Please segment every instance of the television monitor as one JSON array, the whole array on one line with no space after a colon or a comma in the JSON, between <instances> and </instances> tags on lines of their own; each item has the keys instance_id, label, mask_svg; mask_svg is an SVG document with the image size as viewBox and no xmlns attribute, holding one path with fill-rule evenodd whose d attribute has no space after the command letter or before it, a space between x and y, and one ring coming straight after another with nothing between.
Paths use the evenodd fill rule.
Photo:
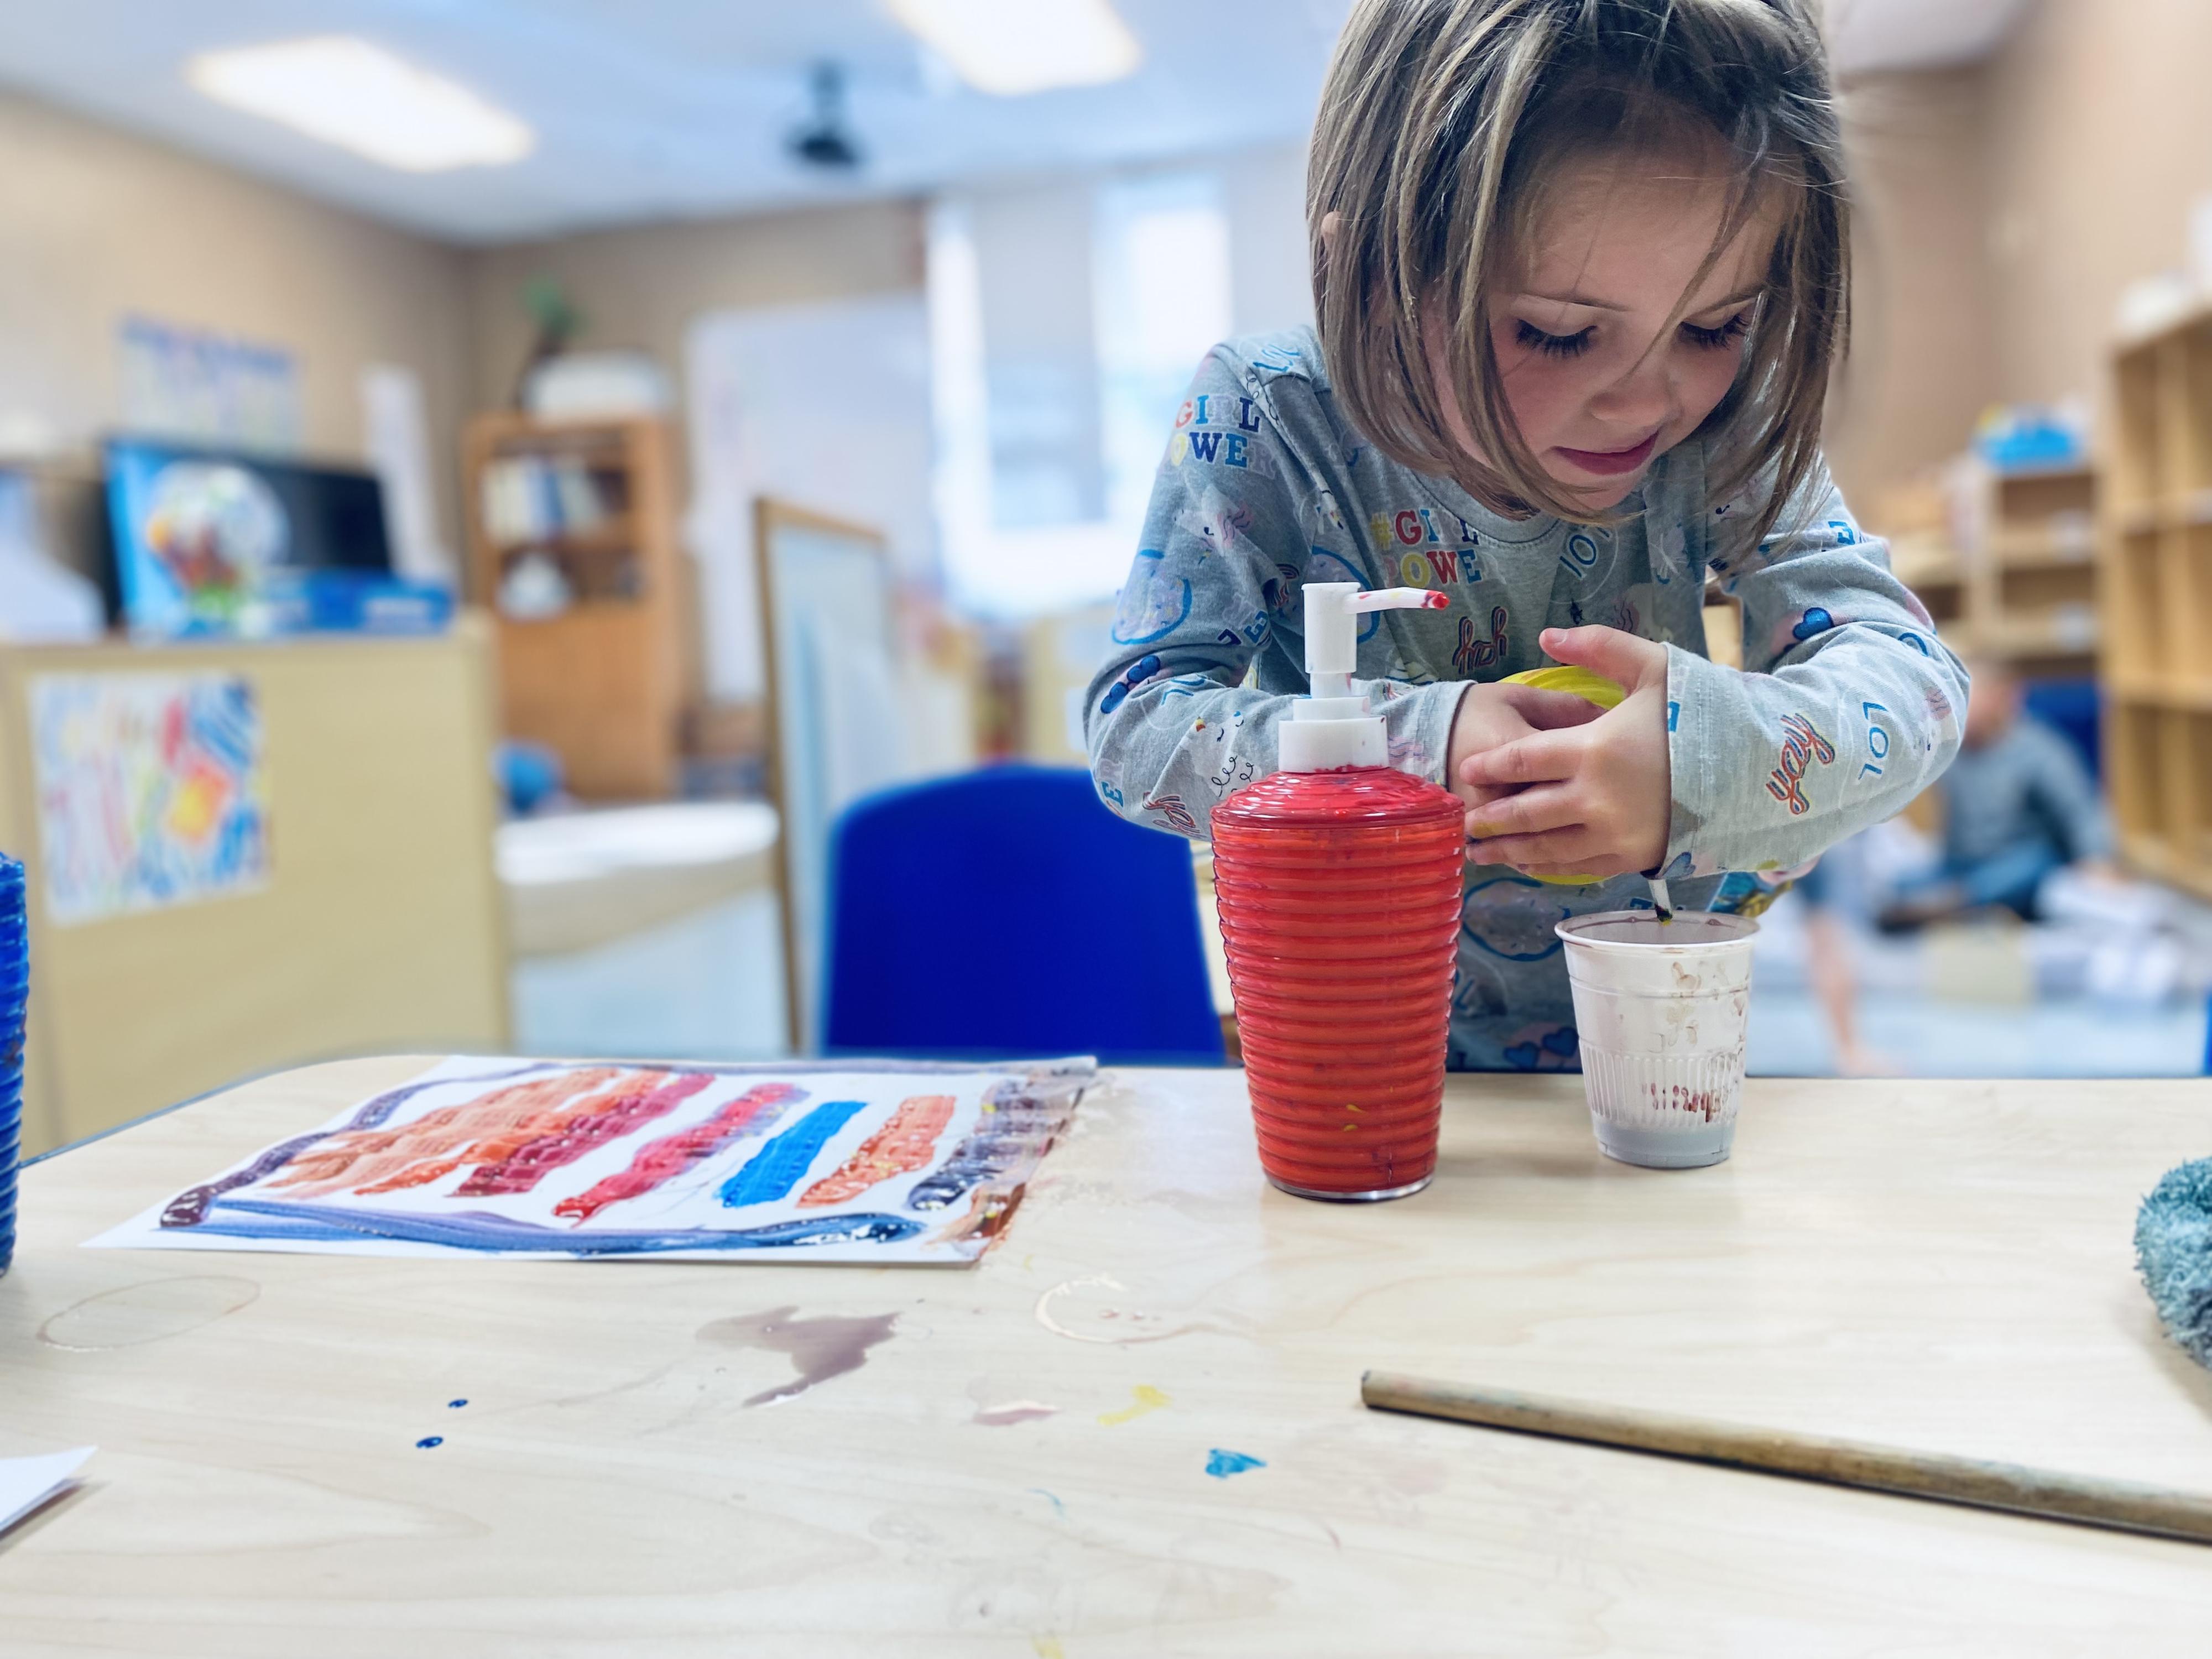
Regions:
<instances>
[{"instance_id":1,"label":"television monitor","mask_svg":"<svg viewBox=\"0 0 2212 1659\"><path fill-rule=\"evenodd\" d=\"M375 626L361 611L409 599L413 585L394 581L380 482L370 472L143 437L117 437L106 445L108 498L122 613L132 633L152 637L285 633L314 628Z\"/></svg>"}]
</instances>

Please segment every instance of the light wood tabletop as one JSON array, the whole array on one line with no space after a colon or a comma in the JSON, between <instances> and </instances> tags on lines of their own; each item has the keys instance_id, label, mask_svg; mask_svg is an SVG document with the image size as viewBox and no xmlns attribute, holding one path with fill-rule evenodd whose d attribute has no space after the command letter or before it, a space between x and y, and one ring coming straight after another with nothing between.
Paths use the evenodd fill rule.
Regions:
<instances>
[{"instance_id":1,"label":"light wood tabletop","mask_svg":"<svg viewBox=\"0 0 2212 1659\"><path fill-rule=\"evenodd\" d=\"M82 1250L82 1240L423 1066L396 1058L313 1067L243 1086L27 1170L18 1265L0 1285L0 1455L99 1443L86 1486L0 1543L0 1652L181 1656L996 1655L2196 1655L2207 1651L2212 1553L2203 1548L1364 1411L1357 1388L1368 1366L2212 1491L2212 1379L2164 1342L2130 1264L2135 1204L2166 1168L2212 1149L2212 1085L2197 1083L1751 1082L1734 1161L1704 1171L1644 1172L1598 1156L1574 1077L1453 1079L1438 1181L1415 1199L1371 1207L1318 1206L1273 1193L1260 1180L1237 1072L1126 1072L1087 1098L996 1252L974 1269L381 1259Z\"/></svg>"}]
</instances>

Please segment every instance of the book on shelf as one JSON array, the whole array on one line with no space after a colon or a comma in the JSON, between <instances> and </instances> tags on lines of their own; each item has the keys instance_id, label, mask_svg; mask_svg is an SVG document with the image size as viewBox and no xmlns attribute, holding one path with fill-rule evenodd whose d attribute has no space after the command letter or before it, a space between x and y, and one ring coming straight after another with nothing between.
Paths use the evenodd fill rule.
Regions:
<instances>
[{"instance_id":1,"label":"book on shelf","mask_svg":"<svg viewBox=\"0 0 2212 1659\"><path fill-rule=\"evenodd\" d=\"M481 511L486 533L494 542L510 543L587 534L602 528L619 514L598 476L579 459L527 455L499 458L484 465L480 479Z\"/></svg>"}]
</instances>

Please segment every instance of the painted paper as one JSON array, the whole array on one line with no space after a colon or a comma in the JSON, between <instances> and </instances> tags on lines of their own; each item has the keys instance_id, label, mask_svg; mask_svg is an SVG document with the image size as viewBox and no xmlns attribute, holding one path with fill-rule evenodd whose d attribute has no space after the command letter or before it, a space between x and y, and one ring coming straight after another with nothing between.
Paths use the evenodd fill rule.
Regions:
<instances>
[{"instance_id":1,"label":"painted paper","mask_svg":"<svg viewBox=\"0 0 2212 1659\"><path fill-rule=\"evenodd\" d=\"M455 1058L173 1196L90 1243L96 1247L254 1249L389 1255L495 1255L539 1258L654 1255L685 1259L965 1263L977 1259L1000 1234L1040 1160L1062 1131L1096 1069L1088 1058L993 1067L653 1065Z\"/></svg>"},{"instance_id":2,"label":"painted paper","mask_svg":"<svg viewBox=\"0 0 2212 1659\"><path fill-rule=\"evenodd\" d=\"M237 675L130 673L34 676L29 684L33 756L46 908L51 920L61 925L253 890L266 884L270 869L264 730L252 682Z\"/></svg>"}]
</instances>

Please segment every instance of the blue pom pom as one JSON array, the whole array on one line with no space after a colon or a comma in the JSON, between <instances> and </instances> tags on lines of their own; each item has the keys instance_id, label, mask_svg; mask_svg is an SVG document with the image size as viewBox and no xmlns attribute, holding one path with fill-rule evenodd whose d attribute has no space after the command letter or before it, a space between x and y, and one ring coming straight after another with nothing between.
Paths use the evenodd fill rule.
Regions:
<instances>
[{"instance_id":1,"label":"blue pom pom","mask_svg":"<svg viewBox=\"0 0 2212 1659\"><path fill-rule=\"evenodd\" d=\"M2184 1164L2167 1172L2142 1204L2135 1229L2137 1267L2169 1337L2200 1364L2212 1368L2212 1158Z\"/></svg>"}]
</instances>

